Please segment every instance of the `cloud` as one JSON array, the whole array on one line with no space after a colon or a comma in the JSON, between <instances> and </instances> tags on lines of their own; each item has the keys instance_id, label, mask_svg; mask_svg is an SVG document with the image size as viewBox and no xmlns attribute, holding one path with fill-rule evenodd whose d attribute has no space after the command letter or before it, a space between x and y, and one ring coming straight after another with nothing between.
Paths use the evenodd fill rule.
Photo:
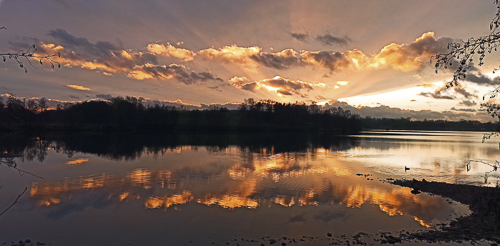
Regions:
<instances>
[{"instance_id":1,"label":"cloud","mask_svg":"<svg viewBox=\"0 0 500 246\"><path fill-rule=\"evenodd\" d=\"M466 112L477 112L477 110L475 109L469 109L471 108L467 109L468 108L462 109L458 109L454 107L453 107L449 110L453 111Z\"/></svg>"},{"instance_id":2,"label":"cloud","mask_svg":"<svg viewBox=\"0 0 500 246\"><path fill-rule=\"evenodd\" d=\"M453 96L446 95L442 95L441 92L433 92L435 93L429 92L423 92L417 95L433 98L436 99L446 99L451 100L456 98Z\"/></svg>"},{"instance_id":3,"label":"cloud","mask_svg":"<svg viewBox=\"0 0 500 246\"><path fill-rule=\"evenodd\" d=\"M263 79L259 81L251 81L245 77L234 77L228 81L229 83L236 88L250 91L263 90L277 93L279 95L296 95L305 96L301 93L301 89L302 90L310 91L315 87L325 87L326 85L322 83L317 83L317 84L305 82L297 80L291 80L277 76L271 79Z\"/></svg>"},{"instance_id":4,"label":"cloud","mask_svg":"<svg viewBox=\"0 0 500 246\"><path fill-rule=\"evenodd\" d=\"M366 55L362 52L358 50L350 50L343 53L327 51L301 51L301 57L303 62L310 65L323 67L328 69L333 72L348 69L359 71L371 69L377 69L392 68L401 71L406 72L419 69L428 64L429 59L436 54L446 52L447 44L452 41L450 38L440 38L436 39L433 32L424 33L424 34L413 42L409 44L397 44L393 43L386 46L377 54L373 55Z\"/></svg>"},{"instance_id":5,"label":"cloud","mask_svg":"<svg viewBox=\"0 0 500 246\"><path fill-rule=\"evenodd\" d=\"M219 49L210 48L199 51L198 53L208 59L229 63L234 63L239 65L243 68L249 71L257 72L257 62L251 58L253 55L257 55L261 52L261 48L256 46L252 47L239 47L235 45L225 46Z\"/></svg>"},{"instance_id":6,"label":"cloud","mask_svg":"<svg viewBox=\"0 0 500 246\"><path fill-rule=\"evenodd\" d=\"M256 46L252 47L241 47L234 45L228 46L218 49L211 48L199 51L198 53L208 59L239 65L242 68L248 71L256 73L257 71L258 65L261 65L279 70L288 69L292 67L302 65L301 60L297 52L292 49L287 49L280 52L274 53L262 52L261 48Z\"/></svg>"},{"instance_id":7,"label":"cloud","mask_svg":"<svg viewBox=\"0 0 500 246\"><path fill-rule=\"evenodd\" d=\"M447 86L449 85L445 85L438 88L438 89L433 92L421 92L419 95L436 99L454 99L457 97L450 95L443 94L447 92L451 89L452 89L457 93L461 95L466 99L471 98L477 98L477 96L473 94L466 91L464 87L457 86L451 87Z\"/></svg>"},{"instance_id":8,"label":"cloud","mask_svg":"<svg viewBox=\"0 0 500 246\"><path fill-rule=\"evenodd\" d=\"M54 43L48 43L40 42L38 46L38 54L45 55L53 54L58 52L61 53L61 57L53 57L54 60L66 66L75 66L96 71L96 69L110 73L123 73L140 64L151 63L157 63L156 57L152 54L139 52L124 48L106 41L98 41L94 43L89 42L86 38L78 37L72 35L62 29L56 29L49 32L49 36L53 37L57 41Z\"/></svg>"},{"instance_id":9,"label":"cloud","mask_svg":"<svg viewBox=\"0 0 500 246\"><path fill-rule=\"evenodd\" d=\"M53 37L57 41L53 44L49 43L41 43L39 46L41 55L61 52L61 56L53 59L65 66L76 66L87 69L94 70L101 70L103 74L110 75L109 73L119 73L126 74L130 78L141 80L154 78L161 80L175 79L183 83L188 84L210 80L216 80L223 81L209 72L199 72L190 71L185 67L177 64L165 65L157 65L157 59L155 55L171 56L188 61L193 59L196 54L191 51L174 47L169 44L165 45L153 44L148 45L148 48L151 53L145 53L124 48L106 41L99 41L95 43L91 43L85 38L73 36L62 29L57 29L49 32L49 36Z\"/></svg>"},{"instance_id":10,"label":"cloud","mask_svg":"<svg viewBox=\"0 0 500 246\"><path fill-rule=\"evenodd\" d=\"M112 95L110 94L97 94L96 97L97 98L108 100L112 98Z\"/></svg>"},{"instance_id":11,"label":"cloud","mask_svg":"<svg viewBox=\"0 0 500 246\"><path fill-rule=\"evenodd\" d=\"M322 51L302 51L300 55L303 62L307 64L315 66L324 67L332 71L340 70L348 67L350 63L348 59L345 58L343 54L338 52Z\"/></svg>"},{"instance_id":12,"label":"cloud","mask_svg":"<svg viewBox=\"0 0 500 246\"><path fill-rule=\"evenodd\" d=\"M66 86L73 89L87 91L91 89L89 88L78 85L68 85Z\"/></svg>"},{"instance_id":13,"label":"cloud","mask_svg":"<svg viewBox=\"0 0 500 246\"><path fill-rule=\"evenodd\" d=\"M335 45L344 46L351 42L351 40L348 36L340 37L333 36L329 34L324 34L326 35L318 35L316 38L316 40L326 46L333 46Z\"/></svg>"},{"instance_id":14,"label":"cloud","mask_svg":"<svg viewBox=\"0 0 500 246\"><path fill-rule=\"evenodd\" d=\"M169 43L166 44L168 45L158 44L149 44L147 48L150 53L167 57L171 56L185 61L189 61L193 60L196 55L196 53L192 51L186 49L178 48L175 47Z\"/></svg>"},{"instance_id":15,"label":"cloud","mask_svg":"<svg viewBox=\"0 0 500 246\"><path fill-rule=\"evenodd\" d=\"M307 42L309 38L309 36L306 32L305 34L303 33L291 33L292 38L293 38L299 41L303 42Z\"/></svg>"},{"instance_id":16,"label":"cloud","mask_svg":"<svg viewBox=\"0 0 500 246\"><path fill-rule=\"evenodd\" d=\"M204 82L208 80L215 80L222 81L222 79L216 77L209 72L205 72L197 73L192 71L188 71L185 66L175 64L167 65L161 65L146 64L144 65L134 67L132 71L127 76L139 80L150 79L154 78L160 80L164 80L175 79L185 84L192 84L198 82Z\"/></svg>"},{"instance_id":17,"label":"cloud","mask_svg":"<svg viewBox=\"0 0 500 246\"><path fill-rule=\"evenodd\" d=\"M457 93L462 95L466 98L477 98L477 96L473 94L466 91L465 88L456 86L454 87L453 87L456 93L457 91Z\"/></svg>"},{"instance_id":18,"label":"cloud","mask_svg":"<svg viewBox=\"0 0 500 246\"><path fill-rule=\"evenodd\" d=\"M474 101L466 100L464 100L457 105L461 106L465 106L470 107L477 105L478 104Z\"/></svg>"},{"instance_id":19,"label":"cloud","mask_svg":"<svg viewBox=\"0 0 500 246\"><path fill-rule=\"evenodd\" d=\"M251 59L267 67L274 68L280 70L287 69L293 66L297 66L301 63L299 58L297 56L297 52L292 49L287 49L277 53L269 53L263 52L251 56Z\"/></svg>"},{"instance_id":20,"label":"cloud","mask_svg":"<svg viewBox=\"0 0 500 246\"><path fill-rule=\"evenodd\" d=\"M326 68L332 72L339 71L348 70L360 71L372 69L381 69L390 68L405 72L411 71L422 68L429 60L434 55L446 51L447 44L452 41L450 38L435 38L433 32L425 33L413 42L409 44L397 44L393 43L386 46L377 54L367 55L358 50L349 50L343 53L331 51L307 51L303 50L299 52L292 49L286 49L280 52L274 53L263 52L261 47L256 46L250 47L240 47L234 44L222 47L217 49L213 47L201 50L197 54L207 59L231 64L235 64L248 71L257 73L259 66L267 67L280 70L289 69L298 66L307 65ZM193 59L196 54L191 51L177 48L171 45L149 44L148 49L151 53L168 56L173 56L187 61ZM345 45L350 42L350 38L346 36L342 37L336 37L328 34L317 36L316 39L326 45ZM302 40L308 37L308 34L292 33L292 37Z\"/></svg>"},{"instance_id":21,"label":"cloud","mask_svg":"<svg viewBox=\"0 0 500 246\"><path fill-rule=\"evenodd\" d=\"M476 73L478 74L471 73L467 73L465 78L462 80L473 83L480 85L500 85L500 77L496 77L492 79L486 76L479 72Z\"/></svg>"}]
</instances>

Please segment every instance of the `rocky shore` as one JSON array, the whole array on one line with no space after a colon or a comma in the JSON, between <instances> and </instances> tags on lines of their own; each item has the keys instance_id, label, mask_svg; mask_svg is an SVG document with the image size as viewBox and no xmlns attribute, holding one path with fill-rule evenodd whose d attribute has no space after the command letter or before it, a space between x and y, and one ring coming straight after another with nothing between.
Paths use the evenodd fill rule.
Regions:
<instances>
[{"instance_id":1,"label":"rocky shore","mask_svg":"<svg viewBox=\"0 0 500 246\"><path fill-rule=\"evenodd\" d=\"M455 242L460 243L466 241L474 243L483 240L491 241L491 245L500 244L500 188L496 187L481 187L468 185L452 184L436 182L428 182L424 179L420 181L414 179L412 180L394 180L393 184L412 188L414 193L425 192L449 198L469 206L472 214L468 216L459 218L447 225L442 226L436 230L425 231L407 234L403 234L399 236L398 241L418 240L432 242Z\"/></svg>"}]
</instances>

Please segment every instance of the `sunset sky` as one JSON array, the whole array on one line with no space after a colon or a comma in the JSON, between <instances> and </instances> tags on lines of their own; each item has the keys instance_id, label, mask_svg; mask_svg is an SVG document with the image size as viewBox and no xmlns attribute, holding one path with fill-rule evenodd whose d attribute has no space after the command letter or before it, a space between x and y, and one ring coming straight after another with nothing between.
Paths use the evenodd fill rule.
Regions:
<instances>
[{"instance_id":1,"label":"sunset sky","mask_svg":"<svg viewBox=\"0 0 500 246\"><path fill-rule=\"evenodd\" d=\"M484 66L478 67L457 87L447 90L443 89L444 82L452 78L453 70L434 72L434 65L429 62L432 55L446 52L448 42L489 34L489 22L497 11L493 1L447 0L438 1L432 0L407 1L395 0L319 0L311 1L281 0L271 1L251 0L211 1L189 0L123 0L119 1L99 0L78 1L74 0L0 0L0 25L8 28L1 31L0 52L4 53L27 49L35 43L39 55L61 52L61 58L53 58L61 64L61 69L51 69L47 62L27 64L28 74L13 60L1 64L0 94L8 94L26 98L46 97L54 101L81 101L114 96L136 96L161 101L176 101L191 105L241 103L245 98L270 99L282 102L345 102L349 105L386 113L398 111L411 112L444 112L444 118L454 119L453 114L468 119L486 119L487 115L479 110L483 95L500 84L493 76L492 70L500 64L498 54L488 55Z\"/></svg>"}]
</instances>

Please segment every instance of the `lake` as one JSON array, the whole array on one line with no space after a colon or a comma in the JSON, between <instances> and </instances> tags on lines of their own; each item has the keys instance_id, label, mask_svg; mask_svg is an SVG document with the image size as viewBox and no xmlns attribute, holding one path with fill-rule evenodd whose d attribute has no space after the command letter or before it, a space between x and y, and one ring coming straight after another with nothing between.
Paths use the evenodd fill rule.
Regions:
<instances>
[{"instance_id":1,"label":"lake","mask_svg":"<svg viewBox=\"0 0 500 246\"><path fill-rule=\"evenodd\" d=\"M51 245L230 245L326 245L345 242L343 238L356 236L367 242L378 242L375 234L390 231L409 231L428 230L470 213L466 206L446 198L425 193L416 194L409 188L392 185L390 179L413 179L482 186L497 186L500 175L492 166L500 157L498 139L489 139L482 144L483 132L368 131L354 136L332 137L297 134L199 135L94 135L0 136L2 158L4 162L0 167L0 210L7 209L26 188L17 202L0 217L0 243L9 243L27 239Z\"/></svg>"}]
</instances>

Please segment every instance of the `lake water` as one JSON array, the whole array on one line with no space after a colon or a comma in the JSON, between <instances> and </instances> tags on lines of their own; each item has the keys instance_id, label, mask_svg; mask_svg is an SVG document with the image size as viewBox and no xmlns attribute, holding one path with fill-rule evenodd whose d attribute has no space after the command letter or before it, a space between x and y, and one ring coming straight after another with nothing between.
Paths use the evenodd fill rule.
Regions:
<instances>
[{"instance_id":1,"label":"lake water","mask_svg":"<svg viewBox=\"0 0 500 246\"><path fill-rule=\"evenodd\" d=\"M267 136L252 135L244 136L233 135L147 136L139 135L97 136L87 135L30 137L0 136L2 157L12 157L17 166L0 165L0 210L5 210L27 188L15 205L0 217L0 244L28 239L54 245L262 245L277 240L276 246L284 243L296 245L328 245L332 237L374 234L385 231L407 231L426 230L469 213L467 207L445 198L424 193L412 194L411 189L389 184L386 179L422 179L483 186L496 186L500 175L491 165L500 160L499 139L483 141L481 132L369 131L358 135L338 138L288 134Z\"/></svg>"}]
</instances>

